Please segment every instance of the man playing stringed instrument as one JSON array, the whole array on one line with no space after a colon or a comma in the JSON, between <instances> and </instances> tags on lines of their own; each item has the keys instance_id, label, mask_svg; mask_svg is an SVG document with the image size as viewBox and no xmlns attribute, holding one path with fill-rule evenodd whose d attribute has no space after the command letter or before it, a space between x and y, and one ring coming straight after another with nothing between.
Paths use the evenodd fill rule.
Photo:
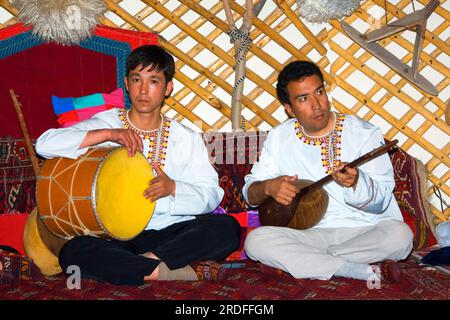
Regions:
<instances>
[{"instance_id":1,"label":"man playing stringed instrument","mask_svg":"<svg viewBox=\"0 0 450 320\"><path fill-rule=\"evenodd\" d=\"M173 57L159 46L147 45L135 49L127 59L125 85L131 101L130 111L115 108L95 114L91 119L80 122L68 128L50 129L39 137L36 146L37 152L46 158L65 157L74 159L84 154L93 146L123 146L127 148L130 157L139 152L144 154L156 172L156 177L150 181L147 189L141 191L148 201L156 201L155 210L145 230L136 237L128 241L107 240L89 236L78 236L66 243L59 254L59 261L64 273L71 264L80 267L82 277L118 284L141 284L146 280L214 280L223 274L223 266L211 260L222 260L240 245L240 224L233 217L226 215L206 215L218 206L225 192L218 186L218 176L209 161L207 151L200 135L175 121L163 116L161 111L165 98L172 93L175 64ZM131 216L134 212L123 212Z\"/></svg>"},{"instance_id":2,"label":"man playing stringed instrument","mask_svg":"<svg viewBox=\"0 0 450 320\"><path fill-rule=\"evenodd\" d=\"M305 61L296 61L288 64L279 74L277 85L277 95L291 119L272 129L267 136L258 162L254 165L250 174L246 176L243 191L246 201L252 206L258 206L271 196L280 204L289 205L300 190L296 182L298 178L316 181L331 173L333 180L323 188L328 194L329 202L322 220L310 229L302 230L277 226L262 226L252 231L246 238L245 249L249 257L275 268L282 269L297 278L329 279L333 276L347 277L364 280L379 280L398 283L401 279L401 271L395 262L408 256L412 248L413 233L404 222L399 208L393 195L394 183L393 169L387 153L357 168L343 168L346 164L384 144L384 140L380 129L355 116L332 112L324 86L323 74L315 64ZM380 262L381 272L369 264Z\"/></svg>"}]
</instances>

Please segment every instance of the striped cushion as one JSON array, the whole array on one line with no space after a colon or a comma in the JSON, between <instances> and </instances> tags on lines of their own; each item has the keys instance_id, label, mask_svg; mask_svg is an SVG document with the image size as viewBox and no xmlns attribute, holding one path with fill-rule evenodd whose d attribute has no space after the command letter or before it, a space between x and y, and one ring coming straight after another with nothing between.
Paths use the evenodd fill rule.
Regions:
<instances>
[{"instance_id":1,"label":"striped cushion","mask_svg":"<svg viewBox=\"0 0 450 320\"><path fill-rule=\"evenodd\" d=\"M67 127L75 124L83 120L91 118L95 114L115 107L118 108L125 108L123 89L119 88L109 94L101 93L97 93L81 97L74 98L72 97L63 98L55 96L52 96L52 102L54 111L57 116L57 120L61 127Z\"/></svg>"}]
</instances>

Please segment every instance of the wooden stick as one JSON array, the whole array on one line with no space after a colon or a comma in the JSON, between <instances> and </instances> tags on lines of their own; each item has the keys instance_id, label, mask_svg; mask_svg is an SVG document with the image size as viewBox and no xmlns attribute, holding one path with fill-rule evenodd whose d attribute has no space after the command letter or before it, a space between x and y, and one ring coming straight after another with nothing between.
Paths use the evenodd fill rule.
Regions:
<instances>
[{"instance_id":1,"label":"wooden stick","mask_svg":"<svg viewBox=\"0 0 450 320\"><path fill-rule=\"evenodd\" d=\"M107 8L111 11L116 14L126 22L128 23L140 31L151 32L155 33L154 30L149 27L144 23L136 18L114 2L110 0L106 0L105 3Z\"/></svg>"},{"instance_id":2,"label":"wooden stick","mask_svg":"<svg viewBox=\"0 0 450 320\"><path fill-rule=\"evenodd\" d=\"M22 132L24 136L26 144L30 157L34 171L36 176L38 175L39 169L38 159L35 152L24 118L21 108L21 106L13 89L10 89L10 94L18 117Z\"/></svg>"},{"instance_id":3,"label":"wooden stick","mask_svg":"<svg viewBox=\"0 0 450 320\"><path fill-rule=\"evenodd\" d=\"M277 5L284 13L299 31L314 47L321 55L325 55L327 52L327 50L323 44L318 39L301 20L297 14L291 9L291 5L284 0L274 0Z\"/></svg>"},{"instance_id":4,"label":"wooden stick","mask_svg":"<svg viewBox=\"0 0 450 320\"><path fill-rule=\"evenodd\" d=\"M17 17L18 13L18 10L12 5L10 1L6 0L0 0L0 5L7 11L15 17Z\"/></svg>"},{"instance_id":5,"label":"wooden stick","mask_svg":"<svg viewBox=\"0 0 450 320\"><path fill-rule=\"evenodd\" d=\"M445 112L445 116L446 124L450 126L450 98L449 100L448 98Z\"/></svg>"}]
</instances>

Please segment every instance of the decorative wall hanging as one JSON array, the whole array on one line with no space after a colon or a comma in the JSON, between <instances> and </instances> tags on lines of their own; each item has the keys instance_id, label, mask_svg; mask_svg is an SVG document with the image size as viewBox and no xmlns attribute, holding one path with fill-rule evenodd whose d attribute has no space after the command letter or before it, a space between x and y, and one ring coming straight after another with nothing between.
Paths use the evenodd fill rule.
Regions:
<instances>
[{"instance_id":1,"label":"decorative wall hanging","mask_svg":"<svg viewBox=\"0 0 450 320\"><path fill-rule=\"evenodd\" d=\"M326 22L330 19L339 19L350 15L359 7L361 0L297 0L297 4L300 10L300 16L306 20L313 23L321 23Z\"/></svg>"},{"instance_id":2,"label":"decorative wall hanging","mask_svg":"<svg viewBox=\"0 0 450 320\"><path fill-rule=\"evenodd\" d=\"M82 40L89 37L99 21L99 17L106 11L105 3L101 0L31 0L15 0L13 4L19 10L18 17L19 20L33 27L33 34L38 36L47 41L53 41L60 44L67 45L77 44Z\"/></svg>"},{"instance_id":3,"label":"decorative wall hanging","mask_svg":"<svg viewBox=\"0 0 450 320\"><path fill-rule=\"evenodd\" d=\"M360 33L344 21L340 22L343 29L349 37L365 49L399 74L415 85L433 96L437 96L439 92L435 86L424 77L418 73L418 67L422 50L423 42L425 35L427 19L439 4L439 0L431 0L424 8L407 15L402 18L390 23L383 27L372 31L366 34ZM416 35L413 56L412 65L410 66L399 59L386 49L375 42L402 31L413 28L416 28Z\"/></svg>"}]
</instances>

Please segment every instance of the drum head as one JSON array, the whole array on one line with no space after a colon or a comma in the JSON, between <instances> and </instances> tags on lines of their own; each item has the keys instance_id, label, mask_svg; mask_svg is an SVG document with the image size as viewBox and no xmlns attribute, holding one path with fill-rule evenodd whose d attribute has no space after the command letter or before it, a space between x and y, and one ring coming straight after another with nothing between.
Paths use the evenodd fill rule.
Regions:
<instances>
[{"instance_id":1,"label":"drum head","mask_svg":"<svg viewBox=\"0 0 450 320\"><path fill-rule=\"evenodd\" d=\"M94 200L93 204L97 220L107 234L116 239L121 240L128 240L136 236L145 229L153 213L156 204L145 198L143 194L145 189L149 187L149 182L154 176L151 166L143 154L138 152L134 157L129 157L126 148L121 147L113 150L105 159L99 169L96 180L93 184L93 188L92 195Z\"/></svg>"}]
</instances>

